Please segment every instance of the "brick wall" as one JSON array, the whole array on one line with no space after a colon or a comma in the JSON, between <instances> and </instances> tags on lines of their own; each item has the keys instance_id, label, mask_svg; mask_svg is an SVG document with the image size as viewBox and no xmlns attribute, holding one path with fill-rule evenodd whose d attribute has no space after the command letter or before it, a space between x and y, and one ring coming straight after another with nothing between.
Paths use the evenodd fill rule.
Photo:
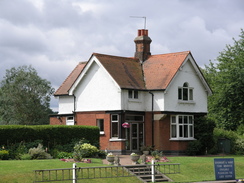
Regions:
<instances>
[{"instance_id":1,"label":"brick wall","mask_svg":"<svg viewBox=\"0 0 244 183\"><path fill-rule=\"evenodd\" d=\"M66 125L66 117L62 117L58 118L56 116L52 116L51 118L50 116L50 125Z\"/></svg>"},{"instance_id":2,"label":"brick wall","mask_svg":"<svg viewBox=\"0 0 244 183\"><path fill-rule=\"evenodd\" d=\"M104 119L104 134L100 135L100 150L104 150L109 147L108 146L108 145L110 137L110 114L105 114L107 113L103 112L97 111L99 112L77 112L76 117L77 126L78 125L84 125L93 126L97 126L96 122L98 118L99 119Z\"/></svg>"}]
</instances>

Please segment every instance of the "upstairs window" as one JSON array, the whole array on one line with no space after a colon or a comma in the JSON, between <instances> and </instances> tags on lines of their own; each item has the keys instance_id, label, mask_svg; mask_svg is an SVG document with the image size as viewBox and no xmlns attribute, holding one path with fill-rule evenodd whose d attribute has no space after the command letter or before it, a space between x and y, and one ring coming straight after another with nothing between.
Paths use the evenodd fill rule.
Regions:
<instances>
[{"instance_id":1,"label":"upstairs window","mask_svg":"<svg viewBox=\"0 0 244 183\"><path fill-rule=\"evenodd\" d=\"M97 126L98 126L100 130L100 134L104 134L104 119L97 119Z\"/></svg>"},{"instance_id":2,"label":"upstairs window","mask_svg":"<svg viewBox=\"0 0 244 183\"><path fill-rule=\"evenodd\" d=\"M182 87L179 87L178 90L178 100L189 101L193 101L193 88L188 86L190 85L186 82L185 82Z\"/></svg>"},{"instance_id":3,"label":"upstairs window","mask_svg":"<svg viewBox=\"0 0 244 183\"><path fill-rule=\"evenodd\" d=\"M137 90L128 90L128 98L131 99L139 99L139 95Z\"/></svg>"}]
</instances>

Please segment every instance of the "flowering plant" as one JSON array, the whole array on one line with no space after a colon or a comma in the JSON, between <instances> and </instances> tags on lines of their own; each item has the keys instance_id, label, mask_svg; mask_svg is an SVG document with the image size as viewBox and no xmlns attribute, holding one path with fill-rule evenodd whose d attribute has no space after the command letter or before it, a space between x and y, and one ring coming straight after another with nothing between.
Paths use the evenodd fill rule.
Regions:
<instances>
[{"instance_id":1,"label":"flowering plant","mask_svg":"<svg viewBox=\"0 0 244 183\"><path fill-rule=\"evenodd\" d=\"M126 122L125 121L122 125L123 128L130 128L130 124Z\"/></svg>"},{"instance_id":2,"label":"flowering plant","mask_svg":"<svg viewBox=\"0 0 244 183\"><path fill-rule=\"evenodd\" d=\"M114 157L114 156L111 152L107 154L107 157Z\"/></svg>"},{"instance_id":3,"label":"flowering plant","mask_svg":"<svg viewBox=\"0 0 244 183\"><path fill-rule=\"evenodd\" d=\"M131 156L137 156L139 155L135 153L131 153Z\"/></svg>"}]
</instances>

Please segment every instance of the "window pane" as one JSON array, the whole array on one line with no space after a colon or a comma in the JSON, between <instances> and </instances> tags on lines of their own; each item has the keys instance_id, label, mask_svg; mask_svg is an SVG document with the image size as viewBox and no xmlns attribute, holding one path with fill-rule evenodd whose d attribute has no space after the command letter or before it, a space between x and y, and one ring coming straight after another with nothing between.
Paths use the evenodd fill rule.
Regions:
<instances>
[{"instance_id":1,"label":"window pane","mask_svg":"<svg viewBox=\"0 0 244 183\"><path fill-rule=\"evenodd\" d=\"M191 124L189 127L189 137L193 137L193 126Z\"/></svg>"},{"instance_id":2,"label":"window pane","mask_svg":"<svg viewBox=\"0 0 244 183\"><path fill-rule=\"evenodd\" d=\"M116 121L117 123L118 119L118 115L112 115L112 121Z\"/></svg>"},{"instance_id":3,"label":"window pane","mask_svg":"<svg viewBox=\"0 0 244 183\"><path fill-rule=\"evenodd\" d=\"M69 116L68 115L67 120L74 120L74 117L73 116Z\"/></svg>"},{"instance_id":4,"label":"window pane","mask_svg":"<svg viewBox=\"0 0 244 183\"><path fill-rule=\"evenodd\" d=\"M178 88L178 99L181 100L182 100L182 88Z\"/></svg>"},{"instance_id":5,"label":"window pane","mask_svg":"<svg viewBox=\"0 0 244 183\"><path fill-rule=\"evenodd\" d=\"M183 123L183 119L182 116L179 116L179 124L182 124Z\"/></svg>"},{"instance_id":6,"label":"window pane","mask_svg":"<svg viewBox=\"0 0 244 183\"><path fill-rule=\"evenodd\" d=\"M189 89L189 100L193 100L193 89Z\"/></svg>"},{"instance_id":7,"label":"window pane","mask_svg":"<svg viewBox=\"0 0 244 183\"><path fill-rule=\"evenodd\" d=\"M112 135L111 133L112 137L118 137L118 123L116 122L112 122Z\"/></svg>"},{"instance_id":8,"label":"window pane","mask_svg":"<svg viewBox=\"0 0 244 183\"><path fill-rule=\"evenodd\" d=\"M128 92L128 97L131 98L132 98L133 92L134 91L130 90Z\"/></svg>"},{"instance_id":9,"label":"window pane","mask_svg":"<svg viewBox=\"0 0 244 183\"><path fill-rule=\"evenodd\" d=\"M134 98L137 99L138 99L138 91L135 91L134 89Z\"/></svg>"},{"instance_id":10,"label":"window pane","mask_svg":"<svg viewBox=\"0 0 244 183\"><path fill-rule=\"evenodd\" d=\"M171 136L172 138L176 138L177 136L177 130L176 125L172 125L171 128Z\"/></svg>"},{"instance_id":11,"label":"window pane","mask_svg":"<svg viewBox=\"0 0 244 183\"><path fill-rule=\"evenodd\" d=\"M181 124L179 127L179 137L183 137L183 126Z\"/></svg>"},{"instance_id":12,"label":"window pane","mask_svg":"<svg viewBox=\"0 0 244 183\"><path fill-rule=\"evenodd\" d=\"M104 131L104 120L102 119L97 119L97 126L99 127L100 131Z\"/></svg>"},{"instance_id":13,"label":"window pane","mask_svg":"<svg viewBox=\"0 0 244 183\"><path fill-rule=\"evenodd\" d=\"M188 116L184 116L184 124L187 124L188 122Z\"/></svg>"},{"instance_id":14,"label":"window pane","mask_svg":"<svg viewBox=\"0 0 244 183\"><path fill-rule=\"evenodd\" d=\"M188 100L188 88L183 88L183 100Z\"/></svg>"},{"instance_id":15,"label":"window pane","mask_svg":"<svg viewBox=\"0 0 244 183\"><path fill-rule=\"evenodd\" d=\"M188 136L188 125L184 125L184 137L187 138Z\"/></svg>"},{"instance_id":16,"label":"window pane","mask_svg":"<svg viewBox=\"0 0 244 183\"><path fill-rule=\"evenodd\" d=\"M183 87L188 87L188 83L187 82L183 84Z\"/></svg>"},{"instance_id":17,"label":"window pane","mask_svg":"<svg viewBox=\"0 0 244 183\"><path fill-rule=\"evenodd\" d=\"M189 124L193 124L193 120L192 116L189 116Z\"/></svg>"},{"instance_id":18,"label":"window pane","mask_svg":"<svg viewBox=\"0 0 244 183\"><path fill-rule=\"evenodd\" d=\"M172 116L171 120L172 118L171 123L176 123L176 116Z\"/></svg>"},{"instance_id":19,"label":"window pane","mask_svg":"<svg viewBox=\"0 0 244 183\"><path fill-rule=\"evenodd\" d=\"M143 122L144 120L144 116L142 115L126 115L125 119L126 117L126 121L134 121Z\"/></svg>"}]
</instances>

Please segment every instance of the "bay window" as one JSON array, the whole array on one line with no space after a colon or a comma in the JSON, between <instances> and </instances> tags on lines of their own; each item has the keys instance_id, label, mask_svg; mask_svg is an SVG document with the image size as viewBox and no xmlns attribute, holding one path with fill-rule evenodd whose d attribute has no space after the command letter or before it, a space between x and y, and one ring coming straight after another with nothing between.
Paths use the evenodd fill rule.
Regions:
<instances>
[{"instance_id":1,"label":"bay window","mask_svg":"<svg viewBox=\"0 0 244 183\"><path fill-rule=\"evenodd\" d=\"M171 116L171 139L182 140L193 140L194 138L194 120L193 115L175 115Z\"/></svg>"}]
</instances>

